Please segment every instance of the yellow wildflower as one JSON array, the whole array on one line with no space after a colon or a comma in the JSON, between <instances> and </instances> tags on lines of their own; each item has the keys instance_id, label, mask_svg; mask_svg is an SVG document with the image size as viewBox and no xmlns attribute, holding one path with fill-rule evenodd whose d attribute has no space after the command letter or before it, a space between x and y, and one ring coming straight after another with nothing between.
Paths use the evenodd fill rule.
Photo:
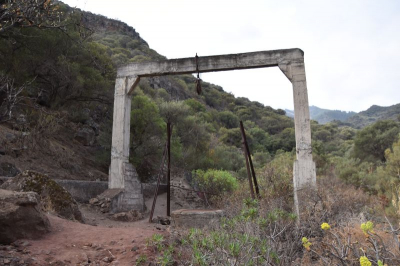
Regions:
<instances>
[{"instance_id":1,"label":"yellow wildflower","mask_svg":"<svg viewBox=\"0 0 400 266\"><path fill-rule=\"evenodd\" d=\"M371 266L372 264L366 256L361 256L360 259L360 266Z\"/></svg>"},{"instance_id":2,"label":"yellow wildflower","mask_svg":"<svg viewBox=\"0 0 400 266\"><path fill-rule=\"evenodd\" d=\"M374 233L373 229L374 225L371 221L367 221L369 222L363 223L361 224L361 228L365 235L368 235L369 232Z\"/></svg>"},{"instance_id":3,"label":"yellow wildflower","mask_svg":"<svg viewBox=\"0 0 400 266\"><path fill-rule=\"evenodd\" d=\"M321 225L321 229L325 230L329 230L331 228L329 224L327 223L322 223Z\"/></svg>"},{"instance_id":4,"label":"yellow wildflower","mask_svg":"<svg viewBox=\"0 0 400 266\"><path fill-rule=\"evenodd\" d=\"M387 266L387 264L382 264L384 263L380 260L378 260L377 264L378 262L378 266Z\"/></svg>"},{"instance_id":5,"label":"yellow wildflower","mask_svg":"<svg viewBox=\"0 0 400 266\"><path fill-rule=\"evenodd\" d=\"M309 241L306 237L303 237L302 240L303 245L306 249L308 251L310 250L310 246L313 244L310 242Z\"/></svg>"}]
</instances>

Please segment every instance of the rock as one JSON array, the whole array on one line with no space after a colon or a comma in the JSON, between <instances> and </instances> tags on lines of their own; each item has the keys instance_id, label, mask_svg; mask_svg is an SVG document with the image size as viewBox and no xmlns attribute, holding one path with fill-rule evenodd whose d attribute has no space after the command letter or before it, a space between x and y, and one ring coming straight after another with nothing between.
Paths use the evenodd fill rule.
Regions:
<instances>
[{"instance_id":1,"label":"rock","mask_svg":"<svg viewBox=\"0 0 400 266\"><path fill-rule=\"evenodd\" d=\"M87 125L92 128L95 134L95 136L98 136L100 131L100 125L97 123L91 118L90 118L84 123Z\"/></svg>"},{"instance_id":2,"label":"rock","mask_svg":"<svg viewBox=\"0 0 400 266\"><path fill-rule=\"evenodd\" d=\"M27 192L32 191L39 194L41 204L40 205L42 210L46 212L53 212L64 218L84 222L77 203L68 191L51 179L46 175L29 170L27 170L3 183L0 187L2 189Z\"/></svg>"},{"instance_id":3,"label":"rock","mask_svg":"<svg viewBox=\"0 0 400 266\"><path fill-rule=\"evenodd\" d=\"M174 225L179 227L194 228L200 228L214 224L212 223L217 223L224 214L222 210L197 210L199 209L192 210L183 209L179 210L171 212L171 218Z\"/></svg>"},{"instance_id":4,"label":"rock","mask_svg":"<svg viewBox=\"0 0 400 266\"><path fill-rule=\"evenodd\" d=\"M95 205L100 201L96 198L93 198L89 200L89 203L93 205Z\"/></svg>"},{"instance_id":5,"label":"rock","mask_svg":"<svg viewBox=\"0 0 400 266\"><path fill-rule=\"evenodd\" d=\"M79 129L74 138L79 142L86 146L91 146L94 144L95 140L95 132L92 128L88 126L84 126L83 128Z\"/></svg>"},{"instance_id":6,"label":"rock","mask_svg":"<svg viewBox=\"0 0 400 266\"><path fill-rule=\"evenodd\" d=\"M20 173L20 172L13 164L5 162L1 162L0 165L0 176L13 177Z\"/></svg>"},{"instance_id":7,"label":"rock","mask_svg":"<svg viewBox=\"0 0 400 266\"><path fill-rule=\"evenodd\" d=\"M17 118L16 120L17 124L25 124L27 123L27 119L26 115L22 114L20 114Z\"/></svg>"},{"instance_id":8,"label":"rock","mask_svg":"<svg viewBox=\"0 0 400 266\"><path fill-rule=\"evenodd\" d=\"M7 132L5 135L6 139L10 142L14 141L15 139L16 141L17 136L16 138L15 134L9 133Z\"/></svg>"},{"instance_id":9,"label":"rock","mask_svg":"<svg viewBox=\"0 0 400 266\"><path fill-rule=\"evenodd\" d=\"M0 244L9 244L21 238L28 239L35 239L40 237L50 231L50 223L48 219L40 209L40 204L39 195L34 192L17 192L0 189Z\"/></svg>"},{"instance_id":10,"label":"rock","mask_svg":"<svg viewBox=\"0 0 400 266\"><path fill-rule=\"evenodd\" d=\"M136 210L132 210L128 212L123 212L114 214L111 218L118 221L131 222L136 221L142 219L143 219L143 215L139 212Z\"/></svg>"},{"instance_id":11,"label":"rock","mask_svg":"<svg viewBox=\"0 0 400 266\"><path fill-rule=\"evenodd\" d=\"M156 217L155 222L163 225L170 225L171 222L169 217L163 216L157 216L157 219Z\"/></svg>"}]
</instances>

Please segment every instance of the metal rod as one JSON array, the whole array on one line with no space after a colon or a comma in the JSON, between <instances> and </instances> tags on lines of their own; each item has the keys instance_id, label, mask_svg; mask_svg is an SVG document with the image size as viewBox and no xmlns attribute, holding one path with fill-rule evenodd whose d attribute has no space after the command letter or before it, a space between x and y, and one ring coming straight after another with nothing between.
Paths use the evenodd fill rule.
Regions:
<instances>
[{"instance_id":1,"label":"metal rod","mask_svg":"<svg viewBox=\"0 0 400 266\"><path fill-rule=\"evenodd\" d=\"M153 216L157 199L158 195L158 192L161 178L164 167L166 154L167 148L167 142L166 145L164 147L163 156L160 167L159 174L158 172L157 185L155 191L153 200L152 207L149 218L149 223L153 222L152 221Z\"/></svg>"},{"instance_id":2,"label":"metal rod","mask_svg":"<svg viewBox=\"0 0 400 266\"><path fill-rule=\"evenodd\" d=\"M256 177L253 164L252 162L251 155L247 141L246 135L244 130L243 123L241 120L240 123L241 130L243 130L244 135L244 140L247 153L253 178L254 183L257 196L259 197L260 196L259 191L258 183Z\"/></svg>"},{"instance_id":3,"label":"metal rod","mask_svg":"<svg viewBox=\"0 0 400 266\"><path fill-rule=\"evenodd\" d=\"M249 162L247 154L247 152L245 144L245 133L241 123L241 128L240 126L242 138L243 149L243 153L245 158L247 173L248 178L249 182L250 191L252 199L255 199L254 190L253 185L252 178L250 170Z\"/></svg>"},{"instance_id":4,"label":"metal rod","mask_svg":"<svg viewBox=\"0 0 400 266\"><path fill-rule=\"evenodd\" d=\"M157 183L155 191L153 200L152 207L149 218L149 224L150 222L151 224L154 213L156 203L158 195L159 187L161 180L163 169L164 169L165 161L167 153L167 141L164 146L163 156L162 159L159 172L158 174ZM171 131L173 127L174 126L171 126Z\"/></svg>"},{"instance_id":5,"label":"metal rod","mask_svg":"<svg viewBox=\"0 0 400 266\"><path fill-rule=\"evenodd\" d=\"M167 124L167 155L168 159L167 166L167 216L170 216L170 201L171 197L170 182L170 171L171 161L170 150L171 132L171 124L169 121Z\"/></svg>"}]
</instances>

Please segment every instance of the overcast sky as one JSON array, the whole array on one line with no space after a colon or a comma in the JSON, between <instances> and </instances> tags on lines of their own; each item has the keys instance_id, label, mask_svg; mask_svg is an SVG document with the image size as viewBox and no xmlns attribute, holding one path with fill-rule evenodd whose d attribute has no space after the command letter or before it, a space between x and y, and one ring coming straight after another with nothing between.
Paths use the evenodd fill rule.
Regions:
<instances>
[{"instance_id":1,"label":"overcast sky","mask_svg":"<svg viewBox=\"0 0 400 266\"><path fill-rule=\"evenodd\" d=\"M170 59L185 57L214 55L291 48L301 48L305 53L305 61L309 99L309 104L323 108L350 111L363 111L372 105L389 106L400 102L400 0L336 0L332 1L316 0L289 1L283 0L206 0L200 1L184 0L64 0L62 1L75 7L122 21L133 27L149 45L153 49ZM290 83L277 67L267 69L243 70L202 74L202 80L222 86L224 90L235 95L248 98L276 108L293 109L292 88Z\"/></svg>"}]
</instances>

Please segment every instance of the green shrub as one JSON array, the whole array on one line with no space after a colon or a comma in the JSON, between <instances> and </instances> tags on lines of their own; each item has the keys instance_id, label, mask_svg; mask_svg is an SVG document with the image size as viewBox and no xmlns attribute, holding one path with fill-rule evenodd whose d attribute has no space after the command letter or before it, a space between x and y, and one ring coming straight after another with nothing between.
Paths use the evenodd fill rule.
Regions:
<instances>
[{"instance_id":1,"label":"green shrub","mask_svg":"<svg viewBox=\"0 0 400 266\"><path fill-rule=\"evenodd\" d=\"M209 194L220 195L226 192L230 192L236 190L238 187L238 182L229 172L221 170L210 169L206 171L200 170L196 170L192 172L193 176L193 181L201 190L211 193Z\"/></svg>"}]
</instances>

